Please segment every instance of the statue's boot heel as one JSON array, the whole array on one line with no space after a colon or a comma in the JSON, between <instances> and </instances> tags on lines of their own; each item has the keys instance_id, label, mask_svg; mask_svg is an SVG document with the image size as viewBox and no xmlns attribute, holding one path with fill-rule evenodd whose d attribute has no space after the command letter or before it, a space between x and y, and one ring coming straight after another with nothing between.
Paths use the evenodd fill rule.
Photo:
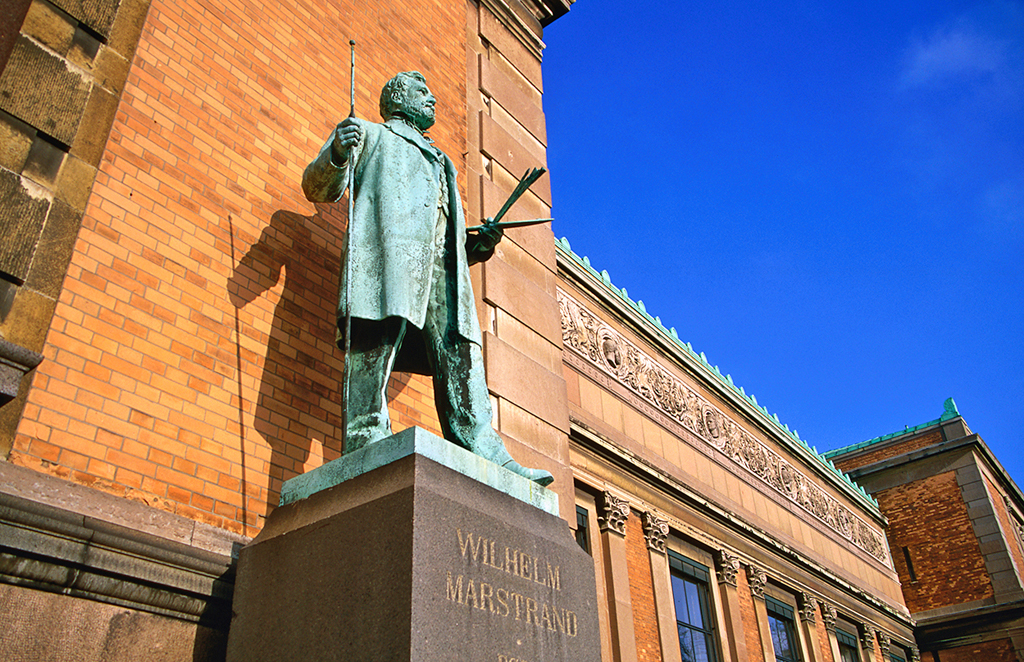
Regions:
<instances>
[{"instance_id":1,"label":"statue's boot heel","mask_svg":"<svg viewBox=\"0 0 1024 662\"><path fill-rule=\"evenodd\" d=\"M553 475L549 472L544 470L527 468L522 466L513 460L507 460L502 466L542 486L546 486L550 484L554 481Z\"/></svg>"}]
</instances>

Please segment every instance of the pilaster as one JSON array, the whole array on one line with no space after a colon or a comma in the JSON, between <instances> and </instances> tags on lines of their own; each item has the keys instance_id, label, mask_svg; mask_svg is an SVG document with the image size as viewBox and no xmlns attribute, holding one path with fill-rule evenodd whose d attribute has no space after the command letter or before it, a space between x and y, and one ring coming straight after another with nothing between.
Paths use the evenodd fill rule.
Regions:
<instances>
[{"instance_id":1,"label":"pilaster","mask_svg":"<svg viewBox=\"0 0 1024 662\"><path fill-rule=\"evenodd\" d=\"M767 582L767 576L765 572L756 566L747 564L746 569L748 582L753 600L762 649L763 658L765 662L777 662L771 636L765 600L765 589Z\"/></svg>"},{"instance_id":2,"label":"pilaster","mask_svg":"<svg viewBox=\"0 0 1024 662\"><path fill-rule=\"evenodd\" d=\"M798 595L798 611L799 625L806 647L806 654L807 662L825 662L822 658L816 626L816 601L813 595L803 592Z\"/></svg>"},{"instance_id":3,"label":"pilaster","mask_svg":"<svg viewBox=\"0 0 1024 662\"><path fill-rule=\"evenodd\" d=\"M875 662L874 654L875 642L874 630L867 624L862 624L858 626L860 639L862 660L864 662Z\"/></svg>"},{"instance_id":4,"label":"pilaster","mask_svg":"<svg viewBox=\"0 0 1024 662\"><path fill-rule=\"evenodd\" d=\"M723 549L717 552L715 556L716 573L720 592L726 631L723 637L723 653L735 662L741 662L748 659L748 655L739 598L737 577L741 567L740 558L727 550Z\"/></svg>"},{"instance_id":5,"label":"pilaster","mask_svg":"<svg viewBox=\"0 0 1024 662\"><path fill-rule=\"evenodd\" d=\"M826 630L833 660L837 661L841 659L836 631L837 612L834 606L824 601L819 601L819 604L822 616L823 624Z\"/></svg>"},{"instance_id":6,"label":"pilaster","mask_svg":"<svg viewBox=\"0 0 1024 662\"><path fill-rule=\"evenodd\" d=\"M613 659L617 662L637 662L634 621L629 585L627 552L626 547L626 522L630 514L630 506L628 501L606 491L602 493L598 505L599 511L598 520L602 551L605 567L613 650Z\"/></svg>"},{"instance_id":7,"label":"pilaster","mask_svg":"<svg viewBox=\"0 0 1024 662\"><path fill-rule=\"evenodd\" d=\"M649 552L656 612L663 662L682 662L678 636L678 628L676 624L670 572L666 549L666 541L669 531L668 522L651 511L646 511L643 515L642 523L645 538Z\"/></svg>"}]
</instances>

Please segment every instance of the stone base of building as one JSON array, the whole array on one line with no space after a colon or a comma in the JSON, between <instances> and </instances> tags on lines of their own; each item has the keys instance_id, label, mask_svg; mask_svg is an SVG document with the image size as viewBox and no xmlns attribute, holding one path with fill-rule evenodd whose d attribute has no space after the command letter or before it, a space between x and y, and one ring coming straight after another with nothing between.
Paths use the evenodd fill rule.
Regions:
<instances>
[{"instance_id":1,"label":"stone base of building","mask_svg":"<svg viewBox=\"0 0 1024 662\"><path fill-rule=\"evenodd\" d=\"M234 552L246 539L156 508L0 461L0 620L0 660L29 660L41 662L127 662L137 660L157 662L186 662L223 659L231 608Z\"/></svg>"},{"instance_id":2,"label":"stone base of building","mask_svg":"<svg viewBox=\"0 0 1024 662\"><path fill-rule=\"evenodd\" d=\"M456 471L429 458L452 445L420 429L410 429L390 439L412 451L363 473L328 465L320 469L345 476L340 484L323 483L321 489L273 511L260 535L240 552L228 648L228 661L342 659L351 662L464 659L497 662L596 661L601 659L593 559L577 546L564 519L477 480L465 466ZM515 475L500 479L514 491L537 489Z\"/></svg>"}]
</instances>

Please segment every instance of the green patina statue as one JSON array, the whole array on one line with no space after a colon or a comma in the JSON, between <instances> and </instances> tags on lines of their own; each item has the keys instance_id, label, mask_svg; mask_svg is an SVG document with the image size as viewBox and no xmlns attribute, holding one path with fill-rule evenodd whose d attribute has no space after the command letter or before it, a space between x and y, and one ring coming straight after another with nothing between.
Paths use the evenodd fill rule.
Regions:
<instances>
[{"instance_id":1,"label":"green patina statue","mask_svg":"<svg viewBox=\"0 0 1024 662\"><path fill-rule=\"evenodd\" d=\"M513 460L491 425L492 411L485 379L479 329L468 265L488 259L502 236L501 229L485 225L478 234L467 234L454 164L423 135L435 122L435 101L421 73L399 73L382 88L379 111L386 122L379 124L350 117L339 124L304 173L302 185L307 199L314 202L338 202L350 178L348 169L354 166L352 213L338 312L338 343L344 348L346 316L350 316L345 453L392 435L386 400L386 385L392 369L432 375L440 424L446 439L544 486L554 481L550 472L523 467Z\"/></svg>"}]
</instances>

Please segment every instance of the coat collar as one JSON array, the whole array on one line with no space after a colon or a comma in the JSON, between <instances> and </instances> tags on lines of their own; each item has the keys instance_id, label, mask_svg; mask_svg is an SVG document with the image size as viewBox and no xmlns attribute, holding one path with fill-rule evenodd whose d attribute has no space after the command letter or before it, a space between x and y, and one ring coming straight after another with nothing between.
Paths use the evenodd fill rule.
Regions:
<instances>
[{"instance_id":1,"label":"coat collar","mask_svg":"<svg viewBox=\"0 0 1024 662\"><path fill-rule=\"evenodd\" d=\"M440 157L439 150L433 147L423 135L400 119L392 118L383 124L394 133L410 142L416 146L432 161L439 161Z\"/></svg>"}]
</instances>

